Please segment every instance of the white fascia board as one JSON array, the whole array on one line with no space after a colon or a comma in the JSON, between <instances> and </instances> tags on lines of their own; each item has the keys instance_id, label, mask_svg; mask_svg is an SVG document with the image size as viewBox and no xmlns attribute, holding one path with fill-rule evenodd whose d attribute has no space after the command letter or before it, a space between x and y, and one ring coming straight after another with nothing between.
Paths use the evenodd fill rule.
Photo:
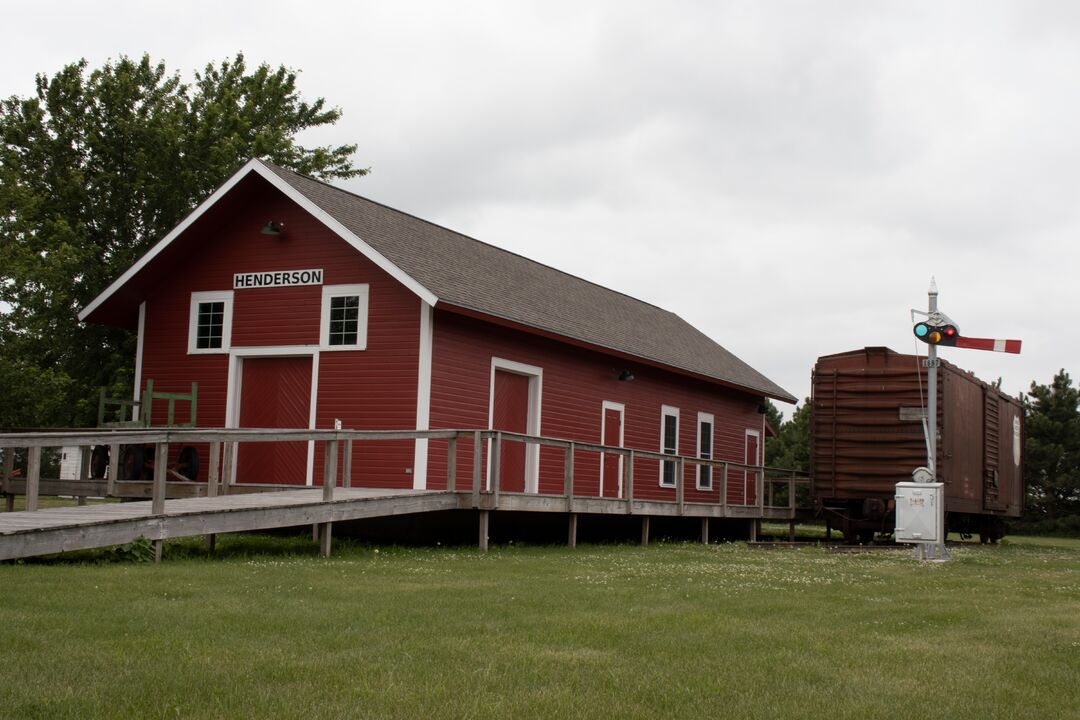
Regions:
<instances>
[{"instance_id":1,"label":"white fascia board","mask_svg":"<svg viewBox=\"0 0 1080 720\"><path fill-rule=\"evenodd\" d=\"M256 159L251 161L252 169L306 211L325 225L342 239L415 294L428 305L435 305L438 301L438 297L394 264L321 208Z\"/></svg>"},{"instance_id":2,"label":"white fascia board","mask_svg":"<svg viewBox=\"0 0 1080 720\"><path fill-rule=\"evenodd\" d=\"M212 207L249 173L255 172L352 246L430 305L435 305L438 301L437 296L416 281L281 178L257 159L251 159L151 249L78 314L78 320L83 321L112 295L129 281L165 249L181 234Z\"/></svg>"}]
</instances>

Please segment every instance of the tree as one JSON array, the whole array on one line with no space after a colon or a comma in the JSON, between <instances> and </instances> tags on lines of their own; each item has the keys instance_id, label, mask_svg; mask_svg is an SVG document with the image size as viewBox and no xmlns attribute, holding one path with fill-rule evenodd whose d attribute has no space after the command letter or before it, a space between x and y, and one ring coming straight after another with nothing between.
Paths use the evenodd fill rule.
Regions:
<instances>
[{"instance_id":1,"label":"tree","mask_svg":"<svg viewBox=\"0 0 1080 720\"><path fill-rule=\"evenodd\" d=\"M1080 523L1076 520L1080 515L1080 392L1072 386L1072 380L1063 368L1053 379L1050 385L1031 384L1030 395L1023 398L1026 412L1025 433L1025 475L1028 491L1026 521L1045 524L1047 530L1065 529L1070 522L1080 531Z\"/></svg>"},{"instance_id":2,"label":"tree","mask_svg":"<svg viewBox=\"0 0 1080 720\"><path fill-rule=\"evenodd\" d=\"M35 95L0 101L0 378L15 379L19 394L0 403L0 427L90 424L95 418L95 387L131 388L133 340L126 331L79 324L76 313L250 157L264 157L277 164L320 178L350 178L368 172L351 164L356 145L305 148L296 142L300 131L335 123L342 113L319 98L310 104L299 98L295 71L263 64L249 73L242 53L233 59L205 67L190 86L145 55L139 60L123 57L87 74L86 60L68 65L50 78L38 74Z\"/></svg>"},{"instance_id":3,"label":"tree","mask_svg":"<svg viewBox=\"0 0 1080 720\"><path fill-rule=\"evenodd\" d=\"M807 397L796 410L789 421L783 423L783 417L770 401L767 406L766 418L777 432L777 436L766 445L766 464L772 467L791 469L809 472L811 403Z\"/></svg>"}]
</instances>

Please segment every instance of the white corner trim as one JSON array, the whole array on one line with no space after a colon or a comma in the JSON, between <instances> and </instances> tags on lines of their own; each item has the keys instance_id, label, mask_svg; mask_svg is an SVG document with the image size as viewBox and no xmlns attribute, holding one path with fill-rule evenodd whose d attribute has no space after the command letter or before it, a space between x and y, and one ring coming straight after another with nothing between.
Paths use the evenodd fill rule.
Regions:
<instances>
[{"instance_id":1,"label":"white corner trim","mask_svg":"<svg viewBox=\"0 0 1080 720\"><path fill-rule=\"evenodd\" d=\"M438 300L436 295L416 281L281 178L258 159L251 159L116 280L78 313L78 320L83 321L155 258L179 236L212 207L249 173L255 172L325 225L332 231L429 304L434 305Z\"/></svg>"},{"instance_id":2,"label":"white corner trim","mask_svg":"<svg viewBox=\"0 0 1080 720\"><path fill-rule=\"evenodd\" d=\"M135 338L135 393L132 398L137 404L143 395L143 350L146 339L146 299L142 302L138 303L138 327ZM137 416L131 420L138 420Z\"/></svg>"},{"instance_id":3,"label":"white corner trim","mask_svg":"<svg viewBox=\"0 0 1080 720\"><path fill-rule=\"evenodd\" d=\"M430 430L430 416L433 332L433 307L421 300L420 307L420 323L416 423L416 430ZM413 489L427 489L428 454L429 440L418 438L415 442L413 472Z\"/></svg>"}]
</instances>

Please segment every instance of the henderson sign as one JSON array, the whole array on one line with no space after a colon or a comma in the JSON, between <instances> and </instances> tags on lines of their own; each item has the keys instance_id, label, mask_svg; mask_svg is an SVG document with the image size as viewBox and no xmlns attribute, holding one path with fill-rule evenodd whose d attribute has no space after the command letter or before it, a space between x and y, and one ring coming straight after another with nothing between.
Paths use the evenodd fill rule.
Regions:
<instances>
[{"instance_id":1,"label":"henderson sign","mask_svg":"<svg viewBox=\"0 0 1080 720\"><path fill-rule=\"evenodd\" d=\"M234 274L234 289L240 289L313 285L321 285L323 281L323 269L307 269L305 270L290 270L269 272L239 273Z\"/></svg>"}]
</instances>

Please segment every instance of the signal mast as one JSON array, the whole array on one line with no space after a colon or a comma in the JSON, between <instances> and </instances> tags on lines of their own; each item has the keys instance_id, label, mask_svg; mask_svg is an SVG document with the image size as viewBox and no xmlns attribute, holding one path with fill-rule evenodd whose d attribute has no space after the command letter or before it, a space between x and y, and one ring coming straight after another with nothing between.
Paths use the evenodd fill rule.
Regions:
<instances>
[{"instance_id":1,"label":"signal mast","mask_svg":"<svg viewBox=\"0 0 1080 720\"><path fill-rule=\"evenodd\" d=\"M911 310L912 320L918 314L927 318L915 324L913 330L915 337L929 345L927 358L923 361L927 371L928 408L923 423L927 449L927 465L914 469L912 482L898 483L896 487L896 519L895 536L898 542L914 543L916 560L947 560L949 556L945 546L944 497L944 484L938 481L936 464L937 444L937 369L941 365L936 353L939 346L956 347L1019 354L1022 341L967 337L961 334L958 324L938 309L938 292L935 280L932 276L928 294L928 311Z\"/></svg>"}]
</instances>

